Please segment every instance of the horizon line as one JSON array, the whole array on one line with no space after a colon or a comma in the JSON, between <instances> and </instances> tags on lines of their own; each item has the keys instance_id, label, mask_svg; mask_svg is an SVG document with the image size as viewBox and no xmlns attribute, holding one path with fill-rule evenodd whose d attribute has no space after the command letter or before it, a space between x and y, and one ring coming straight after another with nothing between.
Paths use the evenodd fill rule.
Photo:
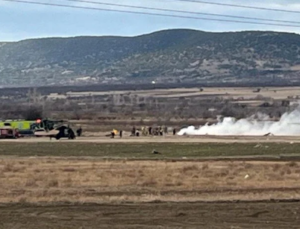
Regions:
<instances>
[{"instance_id":1,"label":"horizon line","mask_svg":"<svg viewBox=\"0 0 300 229\"><path fill-rule=\"evenodd\" d=\"M294 32L279 31L273 30L261 30L257 29L249 30L243 30L223 31L210 31L200 30L189 28L172 28L168 29L165 29L157 30L145 33L141 33L134 35L84 35L64 36L50 36L30 37L18 40L6 41L0 41L0 43L12 43L26 41L30 40L47 39L62 39L86 37L105 38L103 37L118 38L134 38L153 34L161 32L170 31L181 30L185 30L197 32L210 33L220 34L223 33L235 33L256 32L265 32L276 33L289 34L293 34L300 35L300 33Z\"/></svg>"}]
</instances>

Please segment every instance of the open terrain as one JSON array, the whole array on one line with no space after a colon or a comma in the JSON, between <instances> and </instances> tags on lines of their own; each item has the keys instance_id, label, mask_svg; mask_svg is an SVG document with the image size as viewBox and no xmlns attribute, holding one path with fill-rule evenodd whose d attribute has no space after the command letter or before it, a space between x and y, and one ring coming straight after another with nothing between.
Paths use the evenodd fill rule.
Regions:
<instances>
[{"instance_id":1,"label":"open terrain","mask_svg":"<svg viewBox=\"0 0 300 229\"><path fill-rule=\"evenodd\" d=\"M114 139L105 138L99 139L80 138L76 141L63 140L59 141L40 138L0 141L0 227L7 228L174 228L298 228L300 216L299 206L300 194L299 180L300 176L299 147L296 137L283 137L284 141L256 142L256 137L223 137L224 142L217 143L219 137L210 137L215 142L206 142L202 138L191 138L169 137L172 141L163 142L163 138L149 138L152 142L142 141L136 138ZM163 154L152 154L153 148ZM194 142L183 141L188 139L193 139ZM251 138L253 143L245 143ZM291 140L296 142L291 144Z\"/></svg>"},{"instance_id":2,"label":"open terrain","mask_svg":"<svg viewBox=\"0 0 300 229\"><path fill-rule=\"evenodd\" d=\"M300 186L298 182L300 175L300 166L297 162L261 161L181 161L151 161L143 160L137 161L125 160L107 160L71 158L2 158L0 162L1 177L0 198L1 203L73 203L116 203L161 201L168 202L222 201L286 199L300 199Z\"/></svg>"},{"instance_id":3,"label":"open terrain","mask_svg":"<svg viewBox=\"0 0 300 229\"><path fill-rule=\"evenodd\" d=\"M1 156L0 163L0 203L0 228L143 228L271 228L298 228L300 217L299 205L300 189L298 182L300 174L300 163L295 162L267 161L256 160L248 161L239 160L219 161L208 160L200 161L186 161L178 159L153 161L124 159L112 160L94 157L29 157ZM37 145L25 145L25 149ZM6 144L0 145L4 148L9 149Z\"/></svg>"}]
</instances>

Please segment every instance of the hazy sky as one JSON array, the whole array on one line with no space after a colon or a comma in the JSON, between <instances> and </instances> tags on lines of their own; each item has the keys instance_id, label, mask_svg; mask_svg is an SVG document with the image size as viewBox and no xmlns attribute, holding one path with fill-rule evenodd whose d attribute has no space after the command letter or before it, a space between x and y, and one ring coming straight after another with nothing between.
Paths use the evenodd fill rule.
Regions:
<instances>
[{"instance_id":1,"label":"hazy sky","mask_svg":"<svg viewBox=\"0 0 300 229\"><path fill-rule=\"evenodd\" d=\"M298 10L299 13L285 13L237 8L196 3L190 3L173 0L92 0L100 2L126 4L140 6L163 8L167 9L184 10L200 12L226 14L240 16L259 17L268 19L285 20L299 22L299 28L284 27L261 25L253 25L186 19L172 18L111 12L76 9L47 6L40 6L27 4L7 2L0 0L0 41L13 41L31 38L61 36L65 37L69 36L90 35L117 35L130 36L142 34L164 29L179 28L188 28L209 31L229 31L252 30L273 30L300 33L300 4L300 0L253 0L249 1L235 0L208 0L206 1L257 6L261 7L285 9L286 10ZM63 0L31 0L35 1L62 4L75 5L75 3L70 2ZM138 10L118 7L112 7L82 3L77 5L84 6L130 10ZM209 17L200 15L197 17Z\"/></svg>"}]
</instances>

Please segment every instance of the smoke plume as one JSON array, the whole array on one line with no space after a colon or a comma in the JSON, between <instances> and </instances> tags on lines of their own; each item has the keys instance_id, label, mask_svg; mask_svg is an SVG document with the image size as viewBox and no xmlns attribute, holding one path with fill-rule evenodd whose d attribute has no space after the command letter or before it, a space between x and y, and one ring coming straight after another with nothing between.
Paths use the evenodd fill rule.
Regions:
<instances>
[{"instance_id":1,"label":"smoke plume","mask_svg":"<svg viewBox=\"0 0 300 229\"><path fill-rule=\"evenodd\" d=\"M209 126L209 125L200 126L198 129L193 126L186 128L180 130L178 135L223 135L221 136L230 135L239 135L260 136L270 134L279 136L300 135L300 108L298 108L292 112L288 112L282 115L279 121L267 121L270 119L265 115L260 114L244 119L237 120L231 117L227 117L215 124Z\"/></svg>"}]
</instances>

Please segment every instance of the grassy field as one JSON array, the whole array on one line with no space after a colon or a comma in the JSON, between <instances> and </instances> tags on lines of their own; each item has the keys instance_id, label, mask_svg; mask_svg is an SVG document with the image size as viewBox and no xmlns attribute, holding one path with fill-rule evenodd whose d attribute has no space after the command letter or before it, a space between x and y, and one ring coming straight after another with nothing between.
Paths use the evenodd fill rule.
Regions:
<instances>
[{"instance_id":1,"label":"grassy field","mask_svg":"<svg viewBox=\"0 0 300 229\"><path fill-rule=\"evenodd\" d=\"M177 158L179 159L184 157L190 159L196 158L211 157L242 156L268 156L291 155L300 155L300 144L280 143L263 143L259 144L255 143L201 143L144 143L91 143L69 142L56 142L34 143L0 142L0 155L5 156L60 156L67 157L71 156L78 157L86 157L91 156L96 157L119 158L153 159L158 158ZM162 153L161 155L155 155L151 153L154 149Z\"/></svg>"},{"instance_id":2,"label":"grassy field","mask_svg":"<svg viewBox=\"0 0 300 229\"><path fill-rule=\"evenodd\" d=\"M145 161L117 160L113 161L60 158L6 158L0 160L0 203L59 203L63 202L74 203L111 203L164 201L175 202L200 201L244 200L295 199L300 198L300 187L298 183L300 170L299 163L293 162L262 162L224 161L208 162L186 161Z\"/></svg>"},{"instance_id":3,"label":"grassy field","mask_svg":"<svg viewBox=\"0 0 300 229\"><path fill-rule=\"evenodd\" d=\"M60 142L55 141L42 143L0 142L0 228L89 228L168 228L172 227L189 228L254 228L299 228L299 211L300 187L299 182L300 162L292 161L284 161L256 160L250 161L230 159L229 161L213 161L214 157L237 156L261 156L298 155L300 144L280 143L199 143L104 143ZM153 148L160 151L162 155L152 155ZM184 159L202 159L207 157L211 159L202 161ZM160 159L153 162L146 159Z\"/></svg>"}]
</instances>

